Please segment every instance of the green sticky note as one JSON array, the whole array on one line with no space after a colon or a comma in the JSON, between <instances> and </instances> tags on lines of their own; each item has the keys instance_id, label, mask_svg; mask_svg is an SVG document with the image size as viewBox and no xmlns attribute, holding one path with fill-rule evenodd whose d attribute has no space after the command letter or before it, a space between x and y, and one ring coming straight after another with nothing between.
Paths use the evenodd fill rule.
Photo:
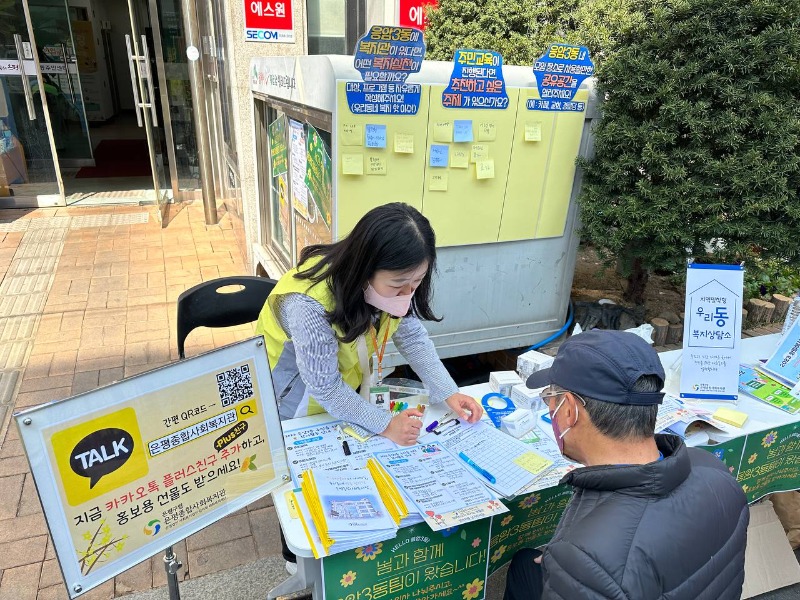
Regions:
<instances>
[{"instance_id":1,"label":"green sticky note","mask_svg":"<svg viewBox=\"0 0 800 600\"><path fill-rule=\"evenodd\" d=\"M466 169L469 165L470 153L466 148L453 148L451 153L450 166L452 168Z\"/></svg>"},{"instance_id":2,"label":"green sticky note","mask_svg":"<svg viewBox=\"0 0 800 600\"><path fill-rule=\"evenodd\" d=\"M491 179L495 178L494 163L493 159L484 159L476 162L476 175L478 180L487 179Z\"/></svg>"},{"instance_id":3,"label":"green sticky note","mask_svg":"<svg viewBox=\"0 0 800 600\"><path fill-rule=\"evenodd\" d=\"M396 133L394 137L394 153L401 153L414 154L414 136L410 134Z\"/></svg>"},{"instance_id":4,"label":"green sticky note","mask_svg":"<svg viewBox=\"0 0 800 600\"><path fill-rule=\"evenodd\" d=\"M364 134L362 125L358 124L350 124L344 123L341 128L341 136L340 141L343 146L363 146Z\"/></svg>"},{"instance_id":5,"label":"green sticky note","mask_svg":"<svg viewBox=\"0 0 800 600\"><path fill-rule=\"evenodd\" d=\"M364 175L363 158L363 154L342 154L342 173L346 175Z\"/></svg>"},{"instance_id":6,"label":"green sticky note","mask_svg":"<svg viewBox=\"0 0 800 600\"><path fill-rule=\"evenodd\" d=\"M430 176L429 183L429 191L447 191L448 187L448 173L445 171L441 171L437 172L432 172Z\"/></svg>"}]
</instances>

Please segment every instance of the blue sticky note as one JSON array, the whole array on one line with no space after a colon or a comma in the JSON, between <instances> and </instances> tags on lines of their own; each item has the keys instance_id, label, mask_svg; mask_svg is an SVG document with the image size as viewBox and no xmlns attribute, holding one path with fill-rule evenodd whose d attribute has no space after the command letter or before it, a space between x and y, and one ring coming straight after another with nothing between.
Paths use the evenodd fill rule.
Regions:
<instances>
[{"instance_id":1,"label":"blue sticky note","mask_svg":"<svg viewBox=\"0 0 800 600\"><path fill-rule=\"evenodd\" d=\"M366 126L366 147L371 148L386 148L386 125L368 124Z\"/></svg>"},{"instance_id":2,"label":"blue sticky note","mask_svg":"<svg viewBox=\"0 0 800 600\"><path fill-rule=\"evenodd\" d=\"M473 140L472 120L455 120L454 125L453 142L472 142Z\"/></svg>"},{"instance_id":3,"label":"blue sticky note","mask_svg":"<svg viewBox=\"0 0 800 600\"><path fill-rule=\"evenodd\" d=\"M430 167L448 167L448 157L449 147L446 145L437 145L435 144L430 146Z\"/></svg>"}]
</instances>

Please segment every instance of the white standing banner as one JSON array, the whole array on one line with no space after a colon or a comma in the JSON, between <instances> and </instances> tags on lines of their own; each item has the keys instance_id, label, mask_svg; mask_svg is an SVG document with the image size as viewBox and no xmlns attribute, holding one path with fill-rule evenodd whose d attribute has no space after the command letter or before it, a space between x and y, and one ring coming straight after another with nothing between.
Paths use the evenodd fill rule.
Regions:
<instances>
[{"instance_id":1,"label":"white standing banner","mask_svg":"<svg viewBox=\"0 0 800 600\"><path fill-rule=\"evenodd\" d=\"M744 267L736 265L701 264L691 263L687 269L685 311L680 391L680 398L732 401L738 400L738 382L740 354L743 282Z\"/></svg>"}]
</instances>

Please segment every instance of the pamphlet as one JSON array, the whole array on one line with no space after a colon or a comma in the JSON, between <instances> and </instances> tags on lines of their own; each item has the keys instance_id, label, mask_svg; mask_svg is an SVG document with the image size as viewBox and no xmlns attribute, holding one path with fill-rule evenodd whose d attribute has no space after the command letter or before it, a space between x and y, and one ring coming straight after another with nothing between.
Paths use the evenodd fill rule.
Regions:
<instances>
[{"instance_id":1,"label":"pamphlet","mask_svg":"<svg viewBox=\"0 0 800 600\"><path fill-rule=\"evenodd\" d=\"M793 387L800 379L800 319L797 319L780 340L775 351L764 365L764 370Z\"/></svg>"},{"instance_id":2,"label":"pamphlet","mask_svg":"<svg viewBox=\"0 0 800 600\"><path fill-rule=\"evenodd\" d=\"M745 394L791 414L797 414L800 410L800 399L794 397L787 386L773 379L753 366L745 365L740 365L739 376L739 391Z\"/></svg>"}]
</instances>

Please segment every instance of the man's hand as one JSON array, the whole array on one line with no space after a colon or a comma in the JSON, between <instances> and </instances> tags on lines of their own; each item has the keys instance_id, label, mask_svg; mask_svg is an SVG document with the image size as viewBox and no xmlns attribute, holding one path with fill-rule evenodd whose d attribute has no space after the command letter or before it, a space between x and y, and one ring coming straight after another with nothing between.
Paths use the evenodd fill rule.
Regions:
<instances>
[{"instance_id":1,"label":"man's hand","mask_svg":"<svg viewBox=\"0 0 800 600\"><path fill-rule=\"evenodd\" d=\"M464 394L456 393L446 400L447 405L462 419L470 423L476 423L481 417L482 413L482 409L479 403L473 398ZM467 415L467 411L472 414Z\"/></svg>"},{"instance_id":2,"label":"man's hand","mask_svg":"<svg viewBox=\"0 0 800 600\"><path fill-rule=\"evenodd\" d=\"M399 445L406 446L412 445L416 443L421 429L423 413L416 409L412 408L401 412L392 418L388 426L381 434Z\"/></svg>"}]
</instances>

